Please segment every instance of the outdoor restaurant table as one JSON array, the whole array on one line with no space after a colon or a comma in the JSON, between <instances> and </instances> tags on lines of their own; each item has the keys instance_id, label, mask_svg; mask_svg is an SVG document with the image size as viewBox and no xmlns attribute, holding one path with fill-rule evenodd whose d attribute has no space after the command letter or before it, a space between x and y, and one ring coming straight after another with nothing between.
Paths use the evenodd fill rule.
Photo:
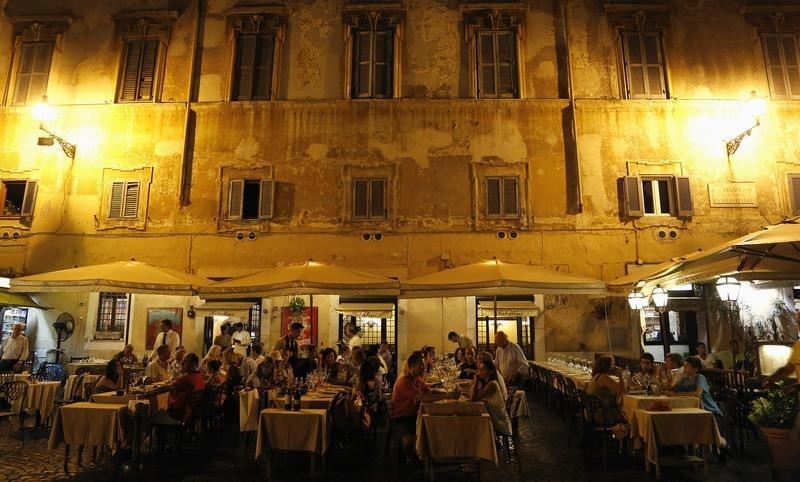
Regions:
<instances>
[{"instance_id":1,"label":"outdoor restaurant table","mask_svg":"<svg viewBox=\"0 0 800 482\"><path fill-rule=\"evenodd\" d=\"M37 425L43 420L47 420L50 418L53 408L56 391L60 385L60 382L36 382L26 381L27 385L26 393L25 397L19 399L14 402L13 410L18 411L21 403L23 409L35 411L37 417Z\"/></svg>"},{"instance_id":2,"label":"outdoor restaurant table","mask_svg":"<svg viewBox=\"0 0 800 482\"><path fill-rule=\"evenodd\" d=\"M417 436L415 446L417 453L426 465L426 471L431 474L433 463L439 461L446 462L451 461L456 462L475 459L481 459L490 461L497 465L498 461L495 443L495 433L492 426L490 416L485 413L478 415L435 415L426 413L419 416L417 422Z\"/></svg>"},{"instance_id":3,"label":"outdoor restaurant table","mask_svg":"<svg viewBox=\"0 0 800 482\"><path fill-rule=\"evenodd\" d=\"M591 373L561 365L545 362L532 362L533 364L561 374L565 377L570 378L575 384L578 390L585 391L588 384L591 380Z\"/></svg>"},{"instance_id":4,"label":"outdoor restaurant table","mask_svg":"<svg viewBox=\"0 0 800 482\"><path fill-rule=\"evenodd\" d=\"M79 376L74 374L68 376L64 387L64 391L65 397L72 392L74 383L77 383ZM82 384L90 383L95 384L100 377L100 375L85 374L82 380ZM83 400L83 387L75 387L75 394L79 399Z\"/></svg>"},{"instance_id":5,"label":"outdoor restaurant table","mask_svg":"<svg viewBox=\"0 0 800 482\"><path fill-rule=\"evenodd\" d=\"M328 448L327 410L319 409L302 409L298 411L287 411L282 409L268 408L260 412L256 451L256 457L262 453L265 449L291 451L301 451L324 455Z\"/></svg>"},{"instance_id":6,"label":"outdoor restaurant table","mask_svg":"<svg viewBox=\"0 0 800 482\"><path fill-rule=\"evenodd\" d=\"M651 463L656 466L656 476L660 478L662 462L659 457L659 447L673 445L700 445L702 449L702 459L705 475L708 476L708 445L718 446L720 442L720 435L714 418L711 412L698 408L675 408L670 411L650 411L641 409L635 411L635 416L642 438L646 444L645 457L645 467L649 473ZM692 458L691 462L697 462Z\"/></svg>"},{"instance_id":7,"label":"outdoor restaurant table","mask_svg":"<svg viewBox=\"0 0 800 482\"><path fill-rule=\"evenodd\" d=\"M672 409L683 408L700 408L699 397L681 396L673 396L675 397L624 394L622 398L622 410L630 424L630 434L631 438L634 442L634 447L638 449L643 441L646 442L646 437L644 433L640 431L638 420L636 416L636 411L650 409L657 402L662 402L668 404Z\"/></svg>"},{"instance_id":8,"label":"outdoor restaurant table","mask_svg":"<svg viewBox=\"0 0 800 482\"><path fill-rule=\"evenodd\" d=\"M434 402L424 402L420 404L419 414L446 415L479 415L487 412L484 403L479 401L475 402L467 400L442 400Z\"/></svg>"},{"instance_id":9,"label":"outdoor restaurant table","mask_svg":"<svg viewBox=\"0 0 800 482\"><path fill-rule=\"evenodd\" d=\"M80 447L89 446L93 447L108 446L114 453L125 440L125 425L127 417L127 404L102 404L87 402L80 402L60 407L55 417L48 443L48 449L53 450L63 443L65 444L64 470L67 471L70 446L76 445Z\"/></svg>"},{"instance_id":10,"label":"outdoor restaurant table","mask_svg":"<svg viewBox=\"0 0 800 482\"><path fill-rule=\"evenodd\" d=\"M99 362L73 362L65 364L65 373L68 375L76 374L74 373L80 368L87 368L89 373L97 375L102 375L104 372L108 361L101 361Z\"/></svg>"},{"instance_id":11,"label":"outdoor restaurant table","mask_svg":"<svg viewBox=\"0 0 800 482\"><path fill-rule=\"evenodd\" d=\"M238 392L239 404L239 430L242 432L257 431L259 426L260 402L258 390L243 390Z\"/></svg>"},{"instance_id":12,"label":"outdoor restaurant table","mask_svg":"<svg viewBox=\"0 0 800 482\"><path fill-rule=\"evenodd\" d=\"M322 409L326 410L330 409L336 395L325 393L309 392L301 396L301 409ZM284 396L278 395L270 400L270 405L274 408L283 408L284 402Z\"/></svg>"},{"instance_id":13,"label":"outdoor restaurant table","mask_svg":"<svg viewBox=\"0 0 800 482\"><path fill-rule=\"evenodd\" d=\"M152 386L140 392L132 392L129 390L119 396L116 391L111 391L91 395L90 400L93 403L108 404L124 404L128 407L130 400L147 400L149 405L150 415L152 416L159 412L167 410L169 400L169 393L165 392L156 394L149 393L158 386Z\"/></svg>"}]
</instances>

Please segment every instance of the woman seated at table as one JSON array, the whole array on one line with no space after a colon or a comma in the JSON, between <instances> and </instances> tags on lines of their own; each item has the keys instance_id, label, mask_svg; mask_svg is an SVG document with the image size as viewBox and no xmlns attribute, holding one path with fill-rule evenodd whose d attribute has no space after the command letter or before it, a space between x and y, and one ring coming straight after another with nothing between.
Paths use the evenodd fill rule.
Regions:
<instances>
[{"instance_id":1,"label":"woman seated at table","mask_svg":"<svg viewBox=\"0 0 800 482\"><path fill-rule=\"evenodd\" d=\"M246 386L253 388L270 389L278 386L276 379L276 365L274 359L268 355L256 368L256 369L246 382Z\"/></svg>"},{"instance_id":2,"label":"woman seated at table","mask_svg":"<svg viewBox=\"0 0 800 482\"><path fill-rule=\"evenodd\" d=\"M453 358L456 365L459 365L464 362L464 348L458 347L457 347L454 353L454 357Z\"/></svg>"},{"instance_id":3,"label":"woman seated at table","mask_svg":"<svg viewBox=\"0 0 800 482\"><path fill-rule=\"evenodd\" d=\"M665 392L672 389L684 376L682 369L683 365L683 360L681 355L677 353L668 353L665 358L665 364L659 368L656 378L660 389Z\"/></svg>"},{"instance_id":4,"label":"woman seated at table","mask_svg":"<svg viewBox=\"0 0 800 482\"><path fill-rule=\"evenodd\" d=\"M349 384L354 387L358 385L360 377L360 370L367 358L366 351L358 347L358 349L354 348L352 352L352 361L349 367Z\"/></svg>"},{"instance_id":5,"label":"woman seated at table","mask_svg":"<svg viewBox=\"0 0 800 482\"><path fill-rule=\"evenodd\" d=\"M208 351L205 357L201 360L199 369L204 372L207 372L207 365L209 361L214 360L218 360L222 361L222 350L220 346L216 345L212 345Z\"/></svg>"},{"instance_id":6,"label":"woman seated at table","mask_svg":"<svg viewBox=\"0 0 800 482\"><path fill-rule=\"evenodd\" d=\"M225 377L221 370L222 366L222 362L219 360L211 360L207 363L205 372L206 378L206 384L220 384L225 383L226 378Z\"/></svg>"},{"instance_id":7,"label":"woman seated at table","mask_svg":"<svg viewBox=\"0 0 800 482\"><path fill-rule=\"evenodd\" d=\"M282 386L291 385L294 381L294 376L293 369L290 363L291 354L292 352L285 347L283 347L278 351L274 351L272 356L276 363L275 370L275 376L278 386Z\"/></svg>"},{"instance_id":8,"label":"woman seated at table","mask_svg":"<svg viewBox=\"0 0 800 482\"><path fill-rule=\"evenodd\" d=\"M459 366L460 373L458 379L472 379L478 371L478 366L476 358L476 352L474 347L470 347L463 350L464 354L463 360Z\"/></svg>"},{"instance_id":9,"label":"woman seated at table","mask_svg":"<svg viewBox=\"0 0 800 482\"><path fill-rule=\"evenodd\" d=\"M479 364L483 361L488 360L494 362L494 359L491 352L486 351L482 351L476 354L476 373L477 371L477 364ZM502 376L499 376L497 381L501 390L501 395L502 393L504 399L508 399L508 393L506 385L504 380Z\"/></svg>"},{"instance_id":10,"label":"woman seated at table","mask_svg":"<svg viewBox=\"0 0 800 482\"><path fill-rule=\"evenodd\" d=\"M422 352L424 357L425 369L425 373L431 373L435 365L436 359L435 347L430 345L426 345L422 348Z\"/></svg>"},{"instance_id":11,"label":"woman seated at table","mask_svg":"<svg viewBox=\"0 0 800 482\"><path fill-rule=\"evenodd\" d=\"M224 349L222 356L224 364L225 378L225 382L227 386L226 391L230 394L236 386L242 385L242 377L241 370L239 366L239 357L233 348Z\"/></svg>"},{"instance_id":12,"label":"woman seated at table","mask_svg":"<svg viewBox=\"0 0 800 482\"><path fill-rule=\"evenodd\" d=\"M382 393L380 380L378 378L378 373L383 366L377 356L371 356L364 361L359 372L359 379L356 386L356 392L354 398L356 413L360 415L360 421L361 427L365 429L370 428L373 421L378 413L385 408L385 404Z\"/></svg>"},{"instance_id":13,"label":"woman seated at table","mask_svg":"<svg viewBox=\"0 0 800 482\"><path fill-rule=\"evenodd\" d=\"M497 371L493 361L489 360L484 360L478 366L477 373L471 387L469 396L472 401L482 401L486 407L487 411L492 419L492 424L496 433L500 434L509 435L513 434L510 420L506 411L506 400L500 389Z\"/></svg>"},{"instance_id":14,"label":"woman seated at table","mask_svg":"<svg viewBox=\"0 0 800 482\"><path fill-rule=\"evenodd\" d=\"M122 363L117 359L108 362L106 366L104 375L98 379L93 389L93 393L100 393L119 390L124 388L124 372Z\"/></svg>"},{"instance_id":15,"label":"woman seated at table","mask_svg":"<svg viewBox=\"0 0 800 482\"><path fill-rule=\"evenodd\" d=\"M626 393L624 380L622 376L622 369L614 365L614 357L609 355L604 355L595 359L592 371L592 377L586 388L586 393L594 396L602 402L603 406L603 412L594 414L596 421L607 425L611 425L625 420L619 407L616 399ZM617 377L617 381L613 379L612 376Z\"/></svg>"}]
</instances>

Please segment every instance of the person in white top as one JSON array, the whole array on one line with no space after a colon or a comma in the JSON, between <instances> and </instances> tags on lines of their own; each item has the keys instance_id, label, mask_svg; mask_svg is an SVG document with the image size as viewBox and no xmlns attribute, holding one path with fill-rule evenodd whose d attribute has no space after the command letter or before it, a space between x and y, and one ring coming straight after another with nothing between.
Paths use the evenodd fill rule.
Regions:
<instances>
[{"instance_id":1,"label":"person in white top","mask_svg":"<svg viewBox=\"0 0 800 482\"><path fill-rule=\"evenodd\" d=\"M347 343L350 348L358 347L362 346L362 342L361 338L358 334L361 329L353 323L348 323L345 327L345 335L347 339Z\"/></svg>"},{"instance_id":2,"label":"person in white top","mask_svg":"<svg viewBox=\"0 0 800 482\"><path fill-rule=\"evenodd\" d=\"M15 323L12 328L12 335L4 341L2 345L2 358L0 361L0 372L10 371L19 372L22 367L22 363L29 357L29 344L27 338L22 333L23 325L20 323Z\"/></svg>"},{"instance_id":3,"label":"person in white top","mask_svg":"<svg viewBox=\"0 0 800 482\"><path fill-rule=\"evenodd\" d=\"M145 376L151 381L166 381L170 380L171 376L169 368L169 361L171 353L168 345L159 345L156 349L156 356L148 365L145 371Z\"/></svg>"},{"instance_id":4,"label":"person in white top","mask_svg":"<svg viewBox=\"0 0 800 482\"><path fill-rule=\"evenodd\" d=\"M452 330L448 335L448 340L452 342L457 344L459 348L466 349L470 347L474 347L474 343L471 338L465 335L460 335Z\"/></svg>"},{"instance_id":5,"label":"person in white top","mask_svg":"<svg viewBox=\"0 0 800 482\"><path fill-rule=\"evenodd\" d=\"M700 358L703 368L717 368L717 361L716 357L712 354L707 352L706 345L702 342L698 342L696 346L697 354L698 358Z\"/></svg>"},{"instance_id":6,"label":"person in white top","mask_svg":"<svg viewBox=\"0 0 800 482\"><path fill-rule=\"evenodd\" d=\"M241 322L237 322L234 326L235 331L231 337L232 339L234 351L238 354L245 356L247 348L251 343L251 337L249 332L244 329L244 324Z\"/></svg>"},{"instance_id":7,"label":"person in white top","mask_svg":"<svg viewBox=\"0 0 800 482\"><path fill-rule=\"evenodd\" d=\"M176 332L172 330L172 321L168 319L163 319L160 323L160 331L156 337L152 357L156 357L158 347L162 345L168 345L170 353L174 353L180 344L180 335Z\"/></svg>"},{"instance_id":8,"label":"person in white top","mask_svg":"<svg viewBox=\"0 0 800 482\"><path fill-rule=\"evenodd\" d=\"M242 373L242 380L245 381L249 380L250 376L255 373L258 364L257 360L260 356L263 349L263 345L259 343L254 343L249 349L249 354L242 360L240 368Z\"/></svg>"},{"instance_id":9,"label":"person in white top","mask_svg":"<svg viewBox=\"0 0 800 482\"><path fill-rule=\"evenodd\" d=\"M495 357L498 371L503 377L507 385L512 386L518 386L521 382L529 377L530 371L528 362L520 347L516 344L508 340L508 336L503 331L498 331L495 335L496 352Z\"/></svg>"}]
</instances>

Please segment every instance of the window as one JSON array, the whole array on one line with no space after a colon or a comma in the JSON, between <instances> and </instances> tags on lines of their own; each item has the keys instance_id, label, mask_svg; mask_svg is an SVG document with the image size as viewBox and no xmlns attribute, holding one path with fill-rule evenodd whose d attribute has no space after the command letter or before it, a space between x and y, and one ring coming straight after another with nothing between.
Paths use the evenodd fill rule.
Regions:
<instances>
[{"instance_id":1,"label":"window","mask_svg":"<svg viewBox=\"0 0 800 482\"><path fill-rule=\"evenodd\" d=\"M376 179L353 179L352 184L353 207L352 220L382 220L387 218L386 205L386 190L387 180L384 178Z\"/></svg>"},{"instance_id":2,"label":"window","mask_svg":"<svg viewBox=\"0 0 800 482\"><path fill-rule=\"evenodd\" d=\"M140 186L138 181L113 181L111 187L111 193L108 219L136 219L138 216L138 210Z\"/></svg>"},{"instance_id":3,"label":"window","mask_svg":"<svg viewBox=\"0 0 800 482\"><path fill-rule=\"evenodd\" d=\"M793 215L800 215L800 173L787 173L791 211Z\"/></svg>"},{"instance_id":4,"label":"window","mask_svg":"<svg viewBox=\"0 0 800 482\"><path fill-rule=\"evenodd\" d=\"M14 84L14 93L11 105L24 105L39 102L46 93L48 80L54 46L54 42L24 42L21 47L19 63Z\"/></svg>"},{"instance_id":5,"label":"window","mask_svg":"<svg viewBox=\"0 0 800 482\"><path fill-rule=\"evenodd\" d=\"M236 7L225 12L233 43L233 69L230 85L230 99L236 101L263 101L275 99L279 83L279 74L288 8L278 6L268 7L260 6Z\"/></svg>"},{"instance_id":6,"label":"window","mask_svg":"<svg viewBox=\"0 0 800 482\"><path fill-rule=\"evenodd\" d=\"M527 8L520 4L503 4L503 9L486 9L485 4L466 5L461 6L465 16L466 36L468 40L468 50L471 96L478 98L522 98L522 64L519 56L523 34L523 29Z\"/></svg>"},{"instance_id":7,"label":"window","mask_svg":"<svg viewBox=\"0 0 800 482\"><path fill-rule=\"evenodd\" d=\"M119 102L151 102L160 100L160 92L163 79L163 72L166 59L166 47L169 43L172 25L178 16L176 11L159 10L155 11L139 11L125 12L113 16L121 33L122 47L122 55L117 98Z\"/></svg>"},{"instance_id":8,"label":"window","mask_svg":"<svg viewBox=\"0 0 800 482\"><path fill-rule=\"evenodd\" d=\"M95 339L108 340L119 340L124 337L125 327L128 321L129 309L128 295L123 293L111 293L101 292L99 296L95 334Z\"/></svg>"},{"instance_id":9,"label":"window","mask_svg":"<svg viewBox=\"0 0 800 482\"><path fill-rule=\"evenodd\" d=\"M761 37L771 94L774 99L800 99L800 53L797 34L793 33L762 33Z\"/></svg>"},{"instance_id":10,"label":"window","mask_svg":"<svg viewBox=\"0 0 800 482\"><path fill-rule=\"evenodd\" d=\"M108 168L103 168L102 193L96 221L98 230L122 228L128 229L145 230L148 218L147 213L149 193L149 187L152 181L153 171L152 167L143 167L137 169L127 170Z\"/></svg>"},{"instance_id":11,"label":"window","mask_svg":"<svg viewBox=\"0 0 800 482\"><path fill-rule=\"evenodd\" d=\"M621 35L626 97L630 99L640 98L644 99L663 98L667 97L662 50L661 35L657 32L637 32L623 31Z\"/></svg>"},{"instance_id":12,"label":"window","mask_svg":"<svg viewBox=\"0 0 800 482\"><path fill-rule=\"evenodd\" d=\"M626 176L619 179L623 214L628 217L661 216L689 217L693 215L693 204L690 181L688 177L680 176Z\"/></svg>"},{"instance_id":13,"label":"window","mask_svg":"<svg viewBox=\"0 0 800 482\"><path fill-rule=\"evenodd\" d=\"M228 198L228 214L227 219L234 220L248 220L267 219L272 217L273 208L274 186L274 181L261 179L231 179L229 183Z\"/></svg>"},{"instance_id":14,"label":"window","mask_svg":"<svg viewBox=\"0 0 800 482\"><path fill-rule=\"evenodd\" d=\"M2 217L6 217L23 218L32 216L34 208L37 186L37 181L25 180L3 180L0 183L0 200L2 208Z\"/></svg>"},{"instance_id":15,"label":"window","mask_svg":"<svg viewBox=\"0 0 800 482\"><path fill-rule=\"evenodd\" d=\"M402 27L405 16L405 11L400 4L391 3L382 5L354 4L346 5L344 14L346 39L345 54L347 65L345 84L347 90L346 97L355 99L378 98L395 98L400 96L399 82L400 66L399 52Z\"/></svg>"},{"instance_id":16,"label":"window","mask_svg":"<svg viewBox=\"0 0 800 482\"><path fill-rule=\"evenodd\" d=\"M519 216L519 204L518 187L519 181L517 177L487 177L485 181L485 190L486 196L485 205L485 213L486 217L504 218Z\"/></svg>"}]
</instances>

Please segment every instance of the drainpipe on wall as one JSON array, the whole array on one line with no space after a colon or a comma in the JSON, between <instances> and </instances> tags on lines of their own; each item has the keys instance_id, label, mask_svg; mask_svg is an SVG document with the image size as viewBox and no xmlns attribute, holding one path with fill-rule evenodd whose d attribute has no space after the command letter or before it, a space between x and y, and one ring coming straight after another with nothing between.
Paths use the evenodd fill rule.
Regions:
<instances>
[{"instance_id":1,"label":"drainpipe on wall","mask_svg":"<svg viewBox=\"0 0 800 482\"><path fill-rule=\"evenodd\" d=\"M193 158L196 117L191 108L191 103L198 98L199 85L197 71L201 54L199 41L203 30L203 19L205 11L205 0L196 0L194 12L196 16L194 33L191 48L192 56L190 64L185 106L186 110L184 122L184 144L183 148L180 193L180 204L183 207L191 204L191 191L193 164Z\"/></svg>"},{"instance_id":2,"label":"drainpipe on wall","mask_svg":"<svg viewBox=\"0 0 800 482\"><path fill-rule=\"evenodd\" d=\"M562 113L562 129L564 140L567 204L567 213L576 214L583 212L582 195L582 183L577 138L576 111L571 64L566 0L554 0L555 11L558 18L556 25L556 51L560 61L558 66L559 80L559 97L568 99L569 103L566 109Z\"/></svg>"}]
</instances>

